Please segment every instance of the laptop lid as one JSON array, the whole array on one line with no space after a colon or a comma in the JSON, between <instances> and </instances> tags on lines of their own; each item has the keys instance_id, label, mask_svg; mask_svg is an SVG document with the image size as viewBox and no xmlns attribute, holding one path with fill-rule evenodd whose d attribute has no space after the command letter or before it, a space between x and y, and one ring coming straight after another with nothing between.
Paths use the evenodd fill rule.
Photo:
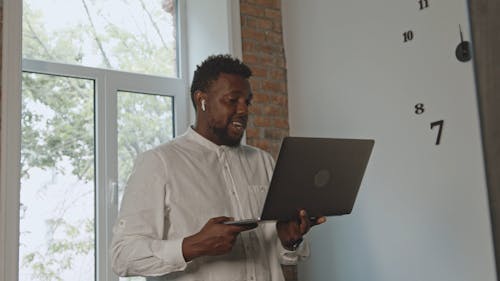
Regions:
<instances>
[{"instance_id":1,"label":"laptop lid","mask_svg":"<svg viewBox=\"0 0 500 281\"><path fill-rule=\"evenodd\" d=\"M296 219L300 209L306 209L310 217L345 215L351 213L375 140L365 139L343 139L321 138L287 137L283 140L261 216L261 220L289 220Z\"/></svg>"}]
</instances>

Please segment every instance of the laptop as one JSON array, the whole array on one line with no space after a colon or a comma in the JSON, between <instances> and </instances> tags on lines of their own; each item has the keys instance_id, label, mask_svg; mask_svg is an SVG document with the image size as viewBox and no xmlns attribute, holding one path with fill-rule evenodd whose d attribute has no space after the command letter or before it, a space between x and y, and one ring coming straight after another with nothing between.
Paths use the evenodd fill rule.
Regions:
<instances>
[{"instance_id":1,"label":"laptop","mask_svg":"<svg viewBox=\"0 0 500 281\"><path fill-rule=\"evenodd\" d=\"M336 216L350 214L352 210L360 186L374 145L374 139L347 139L296 137L285 137L282 143L262 212L261 217L257 218L226 222L226 224L234 224L239 225L254 224L262 221L275 220L285 221L298 219L298 212L301 208L306 210L311 219L323 216Z\"/></svg>"}]
</instances>

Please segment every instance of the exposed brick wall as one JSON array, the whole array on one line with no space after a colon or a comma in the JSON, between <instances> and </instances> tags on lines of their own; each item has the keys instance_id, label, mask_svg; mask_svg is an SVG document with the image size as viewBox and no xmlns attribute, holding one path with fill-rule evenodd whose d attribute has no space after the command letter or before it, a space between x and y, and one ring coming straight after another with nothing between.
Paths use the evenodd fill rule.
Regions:
<instances>
[{"instance_id":1,"label":"exposed brick wall","mask_svg":"<svg viewBox=\"0 0 500 281\"><path fill-rule=\"evenodd\" d=\"M276 158L280 147L282 138L289 135L287 86L286 73L286 63L283 44L282 29L281 0L240 0L241 25L243 60L253 70L253 76L250 81L254 95L246 135L248 144L261 148L269 152ZM297 266L283 266L284 275L287 281L297 281Z\"/></svg>"},{"instance_id":2,"label":"exposed brick wall","mask_svg":"<svg viewBox=\"0 0 500 281\"><path fill-rule=\"evenodd\" d=\"M276 157L279 151L282 138L289 134L287 89L286 78L286 64L283 45L282 30L281 0L240 0L241 24L243 60L254 71L250 82L254 93L253 104L250 108L251 113L247 130L247 143L266 150Z\"/></svg>"}]
</instances>

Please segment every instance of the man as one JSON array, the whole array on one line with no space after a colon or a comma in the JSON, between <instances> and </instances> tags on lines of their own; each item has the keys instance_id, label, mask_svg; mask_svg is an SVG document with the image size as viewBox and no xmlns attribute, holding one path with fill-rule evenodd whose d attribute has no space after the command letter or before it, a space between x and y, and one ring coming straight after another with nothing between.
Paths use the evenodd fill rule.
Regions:
<instances>
[{"instance_id":1,"label":"man","mask_svg":"<svg viewBox=\"0 0 500 281\"><path fill-rule=\"evenodd\" d=\"M254 218L260 216L274 164L272 157L267 153L256 148L240 144L247 123L252 94L248 79L251 75L250 69L238 60L226 55L210 56L196 68L191 88L191 98L196 111L196 124L183 135L169 142L139 155L126 187L112 242L112 263L114 271L121 276L150 276L149 280L285 280L279 263L292 264L309 254L306 242L301 243L302 237L313 225L323 223L326 219L322 217L310 223L306 211L301 209L297 221L241 226L223 224L234 219Z\"/></svg>"}]
</instances>

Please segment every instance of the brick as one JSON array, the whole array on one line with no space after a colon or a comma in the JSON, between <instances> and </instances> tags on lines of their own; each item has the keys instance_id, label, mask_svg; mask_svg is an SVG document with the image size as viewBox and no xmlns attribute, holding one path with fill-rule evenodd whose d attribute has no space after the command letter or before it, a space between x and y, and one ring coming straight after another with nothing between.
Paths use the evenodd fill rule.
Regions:
<instances>
[{"instance_id":1,"label":"brick","mask_svg":"<svg viewBox=\"0 0 500 281\"><path fill-rule=\"evenodd\" d=\"M282 24L281 20L274 20L273 23L273 27L272 29L273 31L282 33Z\"/></svg>"},{"instance_id":2,"label":"brick","mask_svg":"<svg viewBox=\"0 0 500 281\"><path fill-rule=\"evenodd\" d=\"M273 21L268 19L256 19L256 27L257 29L268 30L272 29L273 25Z\"/></svg>"},{"instance_id":3,"label":"brick","mask_svg":"<svg viewBox=\"0 0 500 281\"><path fill-rule=\"evenodd\" d=\"M269 76L268 76L270 80L274 80L285 81L286 79L286 72L284 68L272 68L268 70Z\"/></svg>"},{"instance_id":4,"label":"brick","mask_svg":"<svg viewBox=\"0 0 500 281\"><path fill-rule=\"evenodd\" d=\"M258 41L264 41L266 38L266 34L262 31L245 27L241 29L242 38L245 39L252 39Z\"/></svg>"},{"instance_id":5,"label":"brick","mask_svg":"<svg viewBox=\"0 0 500 281\"><path fill-rule=\"evenodd\" d=\"M242 48L243 52L245 52L254 53L259 51L259 49L256 44L255 41L250 40L246 39L242 40Z\"/></svg>"},{"instance_id":6,"label":"brick","mask_svg":"<svg viewBox=\"0 0 500 281\"><path fill-rule=\"evenodd\" d=\"M246 137L249 138L259 138L260 136L260 130L255 128L247 128L246 131Z\"/></svg>"},{"instance_id":7,"label":"brick","mask_svg":"<svg viewBox=\"0 0 500 281\"><path fill-rule=\"evenodd\" d=\"M278 0L248 0L249 3L253 3L261 7L266 7L276 9L280 9L281 5L281 2Z\"/></svg>"},{"instance_id":8,"label":"brick","mask_svg":"<svg viewBox=\"0 0 500 281\"><path fill-rule=\"evenodd\" d=\"M282 265L282 269L285 276L296 276L297 274L297 267L294 265ZM295 277L296 278L287 278L287 281L295 281L299 280Z\"/></svg>"},{"instance_id":9,"label":"brick","mask_svg":"<svg viewBox=\"0 0 500 281\"><path fill-rule=\"evenodd\" d=\"M278 93L284 93L286 88L285 87L285 83L280 81L279 82L273 81L263 81L262 84L262 88L264 91L268 91Z\"/></svg>"},{"instance_id":10,"label":"brick","mask_svg":"<svg viewBox=\"0 0 500 281\"><path fill-rule=\"evenodd\" d=\"M266 10L261 7L259 7L255 5L247 3L243 1L240 4L240 14L249 15L258 17L262 17L265 15L266 11Z\"/></svg>"},{"instance_id":11,"label":"brick","mask_svg":"<svg viewBox=\"0 0 500 281\"><path fill-rule=\"evenodd\" d=\"M241 17L242 27L255 28L257 28L257 18L251 16L245 15L242 14ZM273 28L275 26L274 22L273 24Z\"/></svg>"},{"instance_id":12,"label":"brick","mask_svg":"<svg viewBox=\"0 0 500 281\"><path fill-rule=\"evenodd\" d=\"M256 105L254 105L254 104L250 106L248 110L249 110L249 114L254 116L257 115L261 115L262 113L262 108L260 106Z\"/></svg>"},{"instance_id":13,"label":"brick","mask_svg":"<svg viewBox=\"0 0 500 281\"><path fill-rule=\"evenodd\" d=\"M275 95L271 97L271 99L272 103L279 106L287 107L287 96L285 95Z\"/></svg>"},{"instance_id":14,"label":"brick","mask_svg":"<svg viewBox=\"0 0 500 281\"><path fill-rule=\"evenodd\" d=\"M261 91L262 89L262 85L260 80L253 78L250 79L250 84L252 91Z\"/></svg>"},{"instance_id":15,"label":"brick","mask_svg":"<svg viewBox=\"0 0 500 281\"><path fill-rule=\"evenodd\" d=\"M253 77L266 78L268 77L268 69L264 67L260 66L254 66L253 65L252 70Z\"/></svg>"},{"instance_id":16,"label":"brick","mask_svg":"<svg viewBox=\"0 0 500 281\"><path fill-rule=\"evenodd\" d=\"M280 45L279 46L281 50L282 47L282 34L277 32L273 32L271 31L265 33L267 42L274 44Z\"/></svg>"},{"instance_id":17,"label":"brick","mask_svg":"<svg viewBox=\"0 0 500 281\"><path fill-rule=\"evenodd\" d=\"M256 92L254 92L252 102L255 103L268 103L270 100L270 96L267 94Z\"/></svg>"},{"instance_id":18,"label":"brick","mask_svg":"<svg viewBox=\"0 0 500 281\"><path fill-rule=\"evenodd\" d=\"M272 125L270 118L261 116L255 116L253 119L253 124L257 127L268 127Z\"/></svg>"},{"instance_id":19,"label":"brick","mask_svg":"<svg viewBox=\"0 0 500 281\"><path fill-rule=\"evenodd\" d=\"M282 47L275 44L271 44L267 43L268 41L266 43L262 43L257 45L256 48L257 51L262 55L272 56L281 54L283 52Z\"/></svg>"},{"instance_id":20,"label":"brick","mask_svg":"<svg viewBox=\"0 0 500 281\"><path fill-rule=\"evenodd\" d=\"M259 63L259 58L258 56L253 54L249 54L244 52L243 55L243 62L244 62L249 65L254 64L255 64Z\"/></svg>"},{"instance_id":21,"label":"brick","mask_svg":"<svg viewBox=\"0 0 500 281\"><path fill-rule=\"evenodd\" d=\"M281 23L282 18L281 14L281 10L273 9L265 9L263 13L266 18L280 21Z\"/></svg>"},{"instance_id":22,"label":"brick","mask_svg":"<svg viewBox=\"0 0 500 281\"><path fill-rule=\"evenodd\" d=\"M274 66L284 68L286 67L285 59L284 56L275 56L273 62L274 62Z\"/></svg>"},{"instance_id":23,"label":"brick","mask_svg":"<svg viewBox=\"0 0 500 281\"><path fill-rule=\"evenodd\" d=\"M274 120L273 125L274 126L278 128L289 129L289 124L287 119L279 118L278 118Z\"/></svg>"},{"instance_id":24,"label":"brick","mask_svg":"<svg viewBox=\"0 0 500 281\"><path fill-rule=\"evenodd\" d=\"M262 64L262 65L269 66L275 66L275 58L273 56L265 55L262 55L258 56L258 62Z\"/></svg>"},{"instance_id":25,"label":"brick","mask_svg":"<svg viewBox=\"0 0 500 281\"><path fill-rule=\"evenodd\" d=\"M282 108L278 106L272 105L267 105L263 107L263 114L267 116L278 116L282 115Z\"/></svg>"}]
</instances>

